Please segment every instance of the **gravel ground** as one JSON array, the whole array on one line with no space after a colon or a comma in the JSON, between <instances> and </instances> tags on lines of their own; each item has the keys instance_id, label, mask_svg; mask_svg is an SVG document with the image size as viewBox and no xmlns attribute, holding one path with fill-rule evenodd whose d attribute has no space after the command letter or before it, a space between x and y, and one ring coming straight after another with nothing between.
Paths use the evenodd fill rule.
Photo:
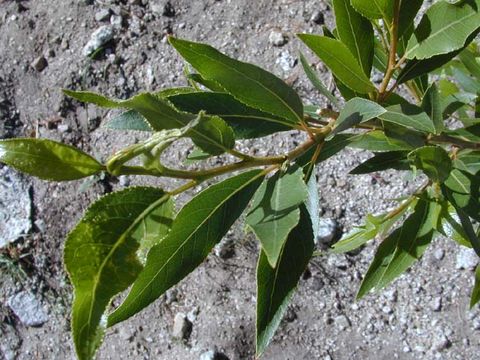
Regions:
<instances>
[{"instance_id":1,"label":"gravel ground","mask_svg":"<svg viewBox=\"0 0 480 360\"><path fill-rule=\"evenodd\" d=\"M166 34L209 43L230 55L259 64L292 84L307 102L325 105L306 81L298 62L298 50L308 53L293 35L299 32L319 33L323 22L332 27L333 17L328 4L322 1L266 0L208 0L148 1L142 0L116 1L60 0L3 1L0 6L0 138L16 136L38 136L70 143L103 158L125 145L145 136L139 133L115 134L101 126L113 114L91 106L87 108L65 98L60 88L89 89L124 98L141 91L186 84L182 74L183 63L166 42ZM303 278L287 314L263 359L476 359L480 350L480 313L479 309L468 310L469 293L473 284L473 269L478 259L446 239L437 239L421 261L384 291L355 302L355 293L373 255L376 243L352 254L314 258ZM78 220L87 205L101 194L133 184L157 184L171 189L178 182L135 178L99 179L89 184L80 181L59 184L43 182L17 175L5 168L0 169L2 200L15 196L5 190L11 182L22 201L0 202L0 220L6 224L20 224L9 228L9 234L19 240L0 252L0 353L7 359L75 359L69 334L69 309L71 289L61 261L65 234ZM133 318L109 330L98 359L250 359L254 358L255 266L258 250L255 240L237 223L203 265L161 299ZM410 193L417 184L396 173L385 172L362 176L347 176L348 171L368 157L369 153L347 150L317 168L322 212L327 225L336 224L336 238L359 222L367 212L381 212L392 206L391 199ZM266 154L292 148L302 140L294 132L241 144L244 149ZM183 142L168 153L168 160L176 164L191 148L191 143ZM92 61L85 54L103 43L104 50ZM332 82L323 65L317 64L326 85ZM189 196L181 196L177 204L183 204Z\"/></svg>"}]
</instances>

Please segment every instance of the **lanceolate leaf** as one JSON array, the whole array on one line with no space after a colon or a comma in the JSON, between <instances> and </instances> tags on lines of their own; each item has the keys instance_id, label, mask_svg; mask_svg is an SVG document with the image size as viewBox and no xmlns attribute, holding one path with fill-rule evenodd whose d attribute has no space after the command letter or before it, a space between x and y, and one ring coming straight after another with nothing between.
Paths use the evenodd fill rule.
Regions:
<instances>
[{"instance_id":1,"label":"lanceolate leaf","mask_svg":"<svg viewBox=\"0 0 480 360\"><path fill-rule=\"evenodd\" d=\"M373 260L358 292L357 298L361 298L371 290L374 289L378 290L384 287L406 270L417 260L422 256L433 236L433 229L431 224L437 222L428 220L429 216L433 216L439 213L436 208L440 205L433 201L419 200L414 211L401 226L392 232L379 246Z\"/></svg>"},{"instance_id":2,"label":"lanceolate leaf","mask_svg":"<svg viewBox=\"0 0 480 360\"><path fill-rule=\"evenodd\" d=\"M127 100L122 100L110 99L95 93L83 91L79 91L63 90L65 94L78 100L83 102L95 104L102 107L113 108L125 108L137 111L146 119L154 131L158 131L166 129L172 129L182 127L186 125L196 117L196 115L181 113L172 108L167 102L159 97L149 93L143 93L135 96Z\"/></svg>"},{"instance_id":3,"label":"lanceolate leaf","mask_svg":"<svg viewBox=\"0 0 480 360\"><path fill-rule=\"evenodd\" d=\"M404 151L389 151L391 152L378 153L373 157L369 159L350 171L350 174L363 174L390 169L403 170L409 170L410 166L407 158L408 152Z\"/></svg>"},{"instance_id":4,"label":"lanceolate leaf","mask_svg":"<svg viewBox=\"0 0 480 360\"><path fill-rule=\"evenodd\" d=\"M460 128L455 130L446 130L445 133L452 137L466 141L467 141L475 143L480 143L480 124L476 124L476 125L469 126L464 128Z\"/></svg>"},{"instance_id":5,"label":"lanceolate leaf","mask_svg":"<svg viewBox=\"0 0 480 360\"><path fill-rule=\"evenodd\" d=\"M450 191L448 192L449 200L455 207L458 213L460 210L477 221L480 221L480 177L478 176L472 175L467 172L457 169L453 169L450 174L449 178L445 181L445 185Z\"/></svg>"},{"instance_id":6,"label":"lanceolate leaf","mask_svg":"<svg viewBox=\"0 0 480 360\"><path fill-rule=\"evenodd\" d=\"M366 222L364 225L355 228L350 232L345 235L341 240L334 244L332 252L337 253L344 253L355 249L359 247L375 237L379 230L379 226L382 220L381 217L371 216L373 215L367 215Z\"/></svg>"},{"instance_id":7,"label":"lanceolate leaf","mask_svg":"<svg viewBox=\"0 0 480 360\"><path fill-rule=\"evenodd\" d=\"M210 115L217 115L226 121L234 130L236 137L240 139L247 138L254 138L268 135L280 131L290 130L292 124L285 120L279 117L256 109L248 106L235 99L232 95L226 93L210 92L194 92L194 93L175 95L167 98L179 110L191 113L197 113L203 110Z\"/></svg>"},{"instance_id":8,"label":"lanceolate leaf","mask_svg":"<svg viewBox=\"0 0 480 360\"><path fill-rule=\"evenodd\" d=\"M386 108L387 112L378 116L382 120L406 127L415 130L422 132L428 133L435 132L435 128L433 122L425 112L420 108L414 105L410 104L401 104L399 105L394 105Z\"/></svg>"},{"instance_id":9,"label":"lanceolate leaf","mask_svg":"<svg viewBox=\"0 0 480 360\"><path fill-rule=\"evenodd\" d=\"M340 81L351 89L360 93L365 94L376 90L375 88L363 71L361 67L346 45L338 40L323 36L307 34L298 34L299 38L320 58Z\"/></svg>"},{"instance_id":10,"label":"lanceolate leaf","mask_svg":"<svg viewBox=\"0 0 480 360\"><path fill-rule=\"evenodd\" d=\"M309 64L304 56L300 51L300 61L307 77L317 90L323 95L334 105L338 107L339 103L337 99L323 84Z\"/></svg>"},{"instance_id":11,"label":"lanceolate leaf","mask_svg":"<svg viewBox=\"0 0 480 360\"><path fill-rule=\"evenodd\" d=\"M365 18L358 13L350 4L350 0L333 0L333 1L337 30L339 38L348 48L357 60L366 75L369 76L371 71L374 47L374 36L372 24Z\"/></svg>"},{"instance_id":12,"label":"lanceolate leaf","mask_svg":"<svg viewBox=\"0 0 480 360\"><path fill-rule=\"evenodd\" d=\"M409 59L425 59L438 55L450 53L463 47L468 37L480 27L480 0L466 0L451 4L445 1L439 1L434 4L427 10L408 43L406 55Z\"/></svg>"},{"instance_id":13,"label":"lanceolate leaf","mask_svg":"<svg viewBox=\"0 0 480 360\"><path fill-rule=\"evenodd\" d=\"M45 139L21 138L11 139L0 140L0 161L20 171L46 180L61 181L73 180L83 178L95 174L104 169L102 165L92 157L78 149L68 145Z\"/></svg>"},{"instance_id":14,"label":"lanceolate leaf","mask_svg":"<svg viewBox=\"0 0 480 360\"><path fill-rule=\"evenodd\" d=\"M472 194L461 194L452 189L455 187L450 184L450 178L449 180L449 184L445 183L446 186L442 186L442 192L455 209L463 229L464 234L474 249L478 256L480 256L480 239L475 231L469 216L478 221L480 215L480 208L478 200L478 183L477 181L476 188ZM451 175L455 176L455 169Z\"/></svg>"},{"instance_id":15,"label":"lanceolate leaf","mask_svg":"<svg viewBox=\"0 0 480 360\"><path fill-rule=\"evenodd\" d=\"M128 130L149 131L153 131L153 129L142 115L138 112L134 110L128 110L114 117L109 121L105 125L106 128L118 130Z\"/></svg>"},{"instance_id":16,"label":"lanceolate leaf","mask_svg":"<svg viewBox=\"0 0 480 360\"><path fill-rule=\"evenodd\" d=\"M252 202L251 209L246 218L246 223L253 231L259 240L271 266L275 267L289 233L297 225L300 218L300 214L299 205L304 202L307 197L307 188L303 179L303 171L297 166L289 168L284 174L281 170L273 176L263 182L256 193Z\"/></svg>"},{"instance_id":17,"label":"lanceolate leaf","mask_svg":"<svg viewBox=\"0 0 480 360\"><path fill-rule=\"evenodd\" d=\"M480 264L478 264L475 273L475 281L473 289L471 294L470 307L471 308L473 308L480 300Z\"/></svg>"},{"instance_id":18,"label":"lanceolate leaf","mask_svg":"<svg viewBox=\"0 0 480 360\"><path fill-rule=\"evenodd\" d=\"M331 138L341 131L348 129L358 124L375 118L387 112L385 108L372 101L361 98L353 98L346 103L335 122L334 128L329 136Z\"/></svg>"},{"instance_id":19,"label":"lanceolate leaf","mask_svg":"<svg viewBox=\"0 0 480 360\"><path fill-rule=\"evenodd\" d=\"M411 144L396 138L388 137L384 132L379 130L375 130L362 134L357 135L352 137L348 146L361 149L373 151L393 151L410 150L414 148Z\"/></svg>"},{"instance_id":20,"label":"lanceolate leaf","mask_svg":"<svg viewBox=\"0 0 480 360\"><path fill-rule=\"evenodd\" d=\"M393 8L394 0L351 0L352 6L360 13L364 16L370 19L380 19L382 18L388 21L392 20L393 14Z\"/></svg>"},{"instance_id":21,"label":"lanceolate leaf","mask_svg":"<svg viewBox=\"0 0 480 360\"><path fill-rule=\"evenodd\" d=\"M435 129L435 134L440 134L444 129L444 124L442 112L442 106L440 100L440 96L436 86L433 82L425 93L421 105L423 109L431 119L434 125Z\"/></svg>"},{"instance_id":22,"label":"lanceolate leaf","mask_svg":"<svg viewBox=\"0 0 480 360\"><path fill-rule=\"evenodd\" d=\"M409 159L416 168L420 169L432 180L436 182L444 182L449 176L452 169L452 162L447 152L442 148L438 146L426 146L413 150L408 156Z\"/></svg>"},{"instance_id":23,"label":"lanceolate leaf","mask_svg":"<svg viewBox=\"0 0 480 360\"><path fill-rule=\"evenodd\" d=\"M439 55L424 59L420 60L417 59L409 60L401 71L397 78L398 83L400 84L413 79L417 77L422 75L427 74L432 71L439 68L447 63L461 52L475 37L478 33L478 29L468 37L463 47L459 49L445 54Z\"/></svg>"},{"instance_id":24,"label":"lanceolate leaf","mask_svg":"<svg viewBox=\"0 0 480 360\"><path fill-rule=\"evenodd\" d=\"M221 53L209 45L191 42L170 37L169 41L185 60L189 62L205 79L217 82L228 92L245 104L258 109L281 117L292 123L297 123L303 119L303 105L297 93L289 86L276 76L254 65L235 60Z\"/></svg>"},{"instance_id":25,"label":"lanceolate leaf","mask_svg":"<svg viewBox=\"0 0 480 360\"><path fill-rule=\"evenodd\" d=\"M140 187L125 190L107 195L96 202L89 208L83 218L68 236L65 246L64 261L75 291L72 313L72 328L75 346L78 356L82 360L92 359L103 337L105 324L102 318L112 297L127 288L135 279L143 267L136 254L142 243L156 241L152 236L157 236L159 240L165 235L172 217L169 197L161 189Z\"/></svg>"},{"instance_id":26,"label":"lanceolate leaf","mask_svg":"<svg viewBox=\"0 0 480 360\"><path fill-rule=\"evenodd\" d=\"M459 53L459 57L462 63L473 76L475 76L480 82L480 64L478 60L479 56L474 54L468 47L466 49Z\"/></svg>"},{"instance_id":27,"label":"lanceolate leaf","mask_svg":"<svg viewBox=\"0 0 480 360\"><path fill-rule=\"evenodd\" d=\"M170 232L159 244L152 247L148 255L145 267L134 283L125 301L109 317L107 325L111 326L134 315L154 301L167 290L181 280L201 264L215 244L219 242L234 222L241 214L263 179L263 172L259 170L253 170L233 177L211 186L199 194L181 209L172 225Z\"/></svg>"},{"instance_id":28,"label":"lanceolate leaf","mask_svg":"<svg viewBox=\"0 0 480 360\"><path fill-rule=\"evenodd\" d=\"M305 269L312 255L314 247L312 227L308 212L303 205L300 208L300 220L297 226L291 231L279 257L276 267L272 269L265 253L261 251L257 267L257 301L256 342L256 353L258 358L264 352L280 323L299 280Z\"/></svg>"}]
</instances>

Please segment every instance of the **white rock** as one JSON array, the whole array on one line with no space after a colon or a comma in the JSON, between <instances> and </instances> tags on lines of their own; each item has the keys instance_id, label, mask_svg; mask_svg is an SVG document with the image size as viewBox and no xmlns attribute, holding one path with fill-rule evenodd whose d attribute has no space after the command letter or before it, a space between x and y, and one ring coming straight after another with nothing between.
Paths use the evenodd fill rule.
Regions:
<instances>
[{"instance_id":1,"label":"white rock","mask_svg":"<svg viewBox=\"0 0 480 360\"><path fill-rule=\"evenodd\" d=\"M289 52L287 51L282 51L279 56L276 60L276 64L280 66L284 72L287 72L291 70L295 65L295 58L291 56Z\"/></svg>"},{"instance_id":2,"label":"white rock","mask_svg":"<svg viewBox=\"0 0 480 360\"><path fill-rule=\"evenodd\" d=\"M112 26L106 25L100 27L92 33L90 39L86 45L83 50L83 55L88 56L97 50L109 41L113 39L114 33Z\"/></svg>"},{"instance_id":3,"label":"white rock","mask_svg":"<svg viewBox=\"0 0 480 360\"><path fill-rule=\"evenodd\" d=\"M281 31L277 30L272 30L272 31L269 36L269 41L272 45L277 46L279 47L284 45L287 43L287 39L286 37Z\"/></svg>"},{"instance_id":4,"label":"white rock","mask_svg":"<svg viewBox=\"0 0 480 360\"><path fill-rule=\"evenodd\" d=\"M213 350L208 350L200 355L199 360L215 360L216 356L216 352Z\"/></svg>"},{"instance_id":5,"label":"white rock","mask_svg":"<svg viewBox=\"0 0 480 360\"><path fill-rule=\"evenodd\" d=\"M172 336L179 339L187 339L190 335L192 327L192 323L190 322L185 314L181 313L177 313L174 319L174 323L172 332Z\"/></svg>"},{"instance_id":6,"label":"white rock","mask_svg":"<svg viewBox=\"0 0 480 360\"><path fill-rule=\"evenodd\" d=\"M315 241L318 244L324 244L328 245L333 239L336 233L337 229L337 224L335 220L330 218L320 218L318 228L318 232Z\"/></svg>"},{"instance_id":7,"label":"white rock","mask_svg":"<svg viewBox=\"0 0 480 360\"><path fill-rule=\"evenodd\" d=\"M31 293L26 291L22 291L13 296L10 297L7 302L8 305L14 313L24 325L29 326L40 326L44 324L48 320L48 316L42 305L38 299Z\"/></svg>"},{"instance_id":8,"label":"white rock","mask_svg":"<svg viewBox=\"0 0 480 360\"><path fill-rule=\"evenodd\" d=\"M0 207L0 248L16 240L21 236L29 232L32 225L31 218L32 206L29 191L30 186L19 174L4 166L0 171L0 192L1 196Z\"/></svg>"}]
</instances>

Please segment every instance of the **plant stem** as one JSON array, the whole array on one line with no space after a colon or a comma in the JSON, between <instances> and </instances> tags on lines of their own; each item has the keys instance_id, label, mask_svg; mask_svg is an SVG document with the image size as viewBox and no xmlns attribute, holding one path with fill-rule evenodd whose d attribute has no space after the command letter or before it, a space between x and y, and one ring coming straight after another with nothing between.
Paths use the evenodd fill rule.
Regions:
<instances>
[{"instance_id":1,"label":"plant stem","mask_svg":"<svg viewBox=\"0 0 480 360\"><path fill-rule=\"evenodd\" d=\"M398 40L398 28L400 13L400 0L394 0L394 15L390 31L390 46L388 63L384 78L379 88L379 92L378 101L380 102L384 100L386 93L387 88L390 81L396 69L396 60Z\"/></svg>"}]
</instances>

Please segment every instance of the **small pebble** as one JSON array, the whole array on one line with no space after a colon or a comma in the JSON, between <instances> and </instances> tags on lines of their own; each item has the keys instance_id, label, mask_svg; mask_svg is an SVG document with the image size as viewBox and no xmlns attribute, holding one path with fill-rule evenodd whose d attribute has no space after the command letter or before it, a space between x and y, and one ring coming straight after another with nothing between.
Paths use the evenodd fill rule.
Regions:
<instances>
[{"instance_id":1,"label":"small pebble","mask_svg":"<svg viewBox=\"0 0 480 360\"><path fill-rule=\"evenodd\" d=\"M325 22L324 18L324 14L320 11L318 10L313 13L311 18L310 21L314 23L319 25L323 25Z\"/></svg>"},{"instance_id":2,"label":"small pebble","mask_svg":"<svg viewBox=\"0 0 480 360\"><path fill-rule=\"evenodd\" d=\"M95 19L97 22L106 21L110 19L110 13L111 15L110 9L102 9L95 13Z\"/></svg>"},{"instance_id":3,"label":"small pebble","mask_svg":"<svg viewBox=\"0 0 480 360\"><path fill-rule=\"evenodd\" d=\"M348 318L344 315L340 315L336 317L334 321L338 328L343 331L349 327L350 327L350 322Z\"/></svg>"},{"instance_id":4,"label":"small pebble","mask_svg":"<svg viewBox=\"0 0 480 360\"><path fill-rule=\"evenodd\" d=\"M433 254L435 259L439 261L443 259L445 255L445 251L443 249L439 248L437 250L436 248Z\"/></svg>"},{"instance_id":5,"label":"small pebble","mask_svg":"<svg viewBox=\"0 0 480 360\"><path fill-rule=\"evenodd\" d=\"M91 35L90 39L86 45L83 50L83 56L89 56L97 50L108 42L113 39L114 34L113 27L108 25L104 25L95 30Z\"/></svg>"},{"instance_id":6,"label":"small pebble","mask_svg":"<svg viewBox=\"0 0 480 360\"><path fill-rule=\"evenodd\" d=\"M277 30L272 30L269 36L269 42L273 45L279 47L285 45L287 42L287 38L281 31Z\"/></svg>"},{"instance_id":7,"label":"small pebble","mask_svg":"<svg viewBox=\"0 0 480 360\"><path fill-rule=\"evenodd\" d=\"M46 58L42 55L33 60L30 65L33 69L39 72L43 71L48 65Z\"/></svg>"},{"instance_id":8,"label":"small pebble","mask_svg":"<svg viewBox=\"0 0 480 360\"><path fill-rule=\"evenodd\" d=\"M441 297L438 297L434 298L431 304L431 307L433 311L437 312L441 310L442 304L442 299Z\"/></svg>"},{"instance_id":9,"label":"small pebble","mask_svg":"<svg viewBox=\"0 0 480 360\"><path fill-rule=\"evenodd\" d=\"M192 324L188 319L186 315L182 313L177 313L174 319L173 329L172 331L172 335L174 338L186 340L188 339L191 333L192 329Z\"/></svg>"}]
</instances>

